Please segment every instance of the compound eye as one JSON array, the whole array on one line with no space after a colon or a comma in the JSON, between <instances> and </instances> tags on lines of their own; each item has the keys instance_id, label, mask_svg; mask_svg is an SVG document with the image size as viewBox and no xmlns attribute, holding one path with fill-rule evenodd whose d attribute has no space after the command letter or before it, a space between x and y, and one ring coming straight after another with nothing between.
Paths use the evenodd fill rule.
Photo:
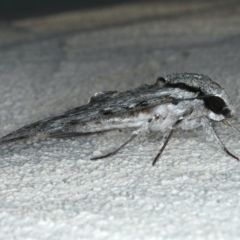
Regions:
<instances>
[{"instance_id":1,"label":"compound eye","mask_svg":"<svg viewBox=\"0 0 240 240\"><path fill-rule=\"evenodd\" d=\"M231 110L229 108L225 107L224 107L221 112L221 114L225 116L226 117L231 117L234 115L231 114Z\"/></svg>"},{"instance_id":2,"label":"compound eye","mask_svg":"<svg viewBox=\"0 0 240 240\"><path fill-rule=\"evenodd\" d=\"M204 98L205 106L213 112L217 114L224 114L222 115L228 114L227 109L230 111L226 106L225 102L221 99L221 98L212 96L210 97L209 97L205 99Z\"/></svg>"}]
</instances>

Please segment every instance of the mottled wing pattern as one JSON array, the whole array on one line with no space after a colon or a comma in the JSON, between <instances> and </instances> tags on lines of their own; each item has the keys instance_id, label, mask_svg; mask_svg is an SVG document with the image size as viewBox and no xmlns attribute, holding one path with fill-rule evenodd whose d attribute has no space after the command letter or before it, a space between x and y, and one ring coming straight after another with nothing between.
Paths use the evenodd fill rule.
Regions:
<instances>
[{"instance_id":1,"label":"mottled wing pattern","mask_svg":"<svg viewBox=\"0 0 240 240\"><path fill-rule=\"evenodd\" d=\"M171 89L165 89L157 84L151 85L144 85L139 87L135 89L129 90L125 92L108 92L99 94L91 98L89 103L80 107L77 107L68 111L63 114L45 119L25 126L5 136L0 139L0 144L2 144L35 136L40 134L58 132L67 127L77 124L81 125L86 123L100 119L104 119L112 117L126 113L126 112L142 110L153 106L166 103L171 101L177 98L177 96L174 96L174 92L171 93Z\"/></svg>"}]
</instances>

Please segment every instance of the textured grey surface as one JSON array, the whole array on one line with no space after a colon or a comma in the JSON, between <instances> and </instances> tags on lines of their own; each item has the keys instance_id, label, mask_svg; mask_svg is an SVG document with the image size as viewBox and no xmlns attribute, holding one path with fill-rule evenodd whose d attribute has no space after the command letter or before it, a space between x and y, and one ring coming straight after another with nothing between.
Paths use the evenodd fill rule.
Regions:
<instances>
[{"instance_id":1,"label":"textured grey surface","mask_svg":"<svg viewBox=\"0 0 240 240\"><path fill-rule=\"evenodd\" d=\"M240 239L240 166L238 162L222 153L214 141L208 138L205 133L200 130L193 132L179 132L174 135L157 165L152 168L151 163L158 149L161 136L141 136L117 155L108 159L95 162L89 160L93 155L112 148L125 140L128 133L111 132L104 134L97 134L75 139L20 143L10 148L5 147L1 148L0 171L0 239L153 239ZM155 3L124 5L103 9L59 14L54 16L0 23L0 132L1 136L24 125L86 103L89 97L98 91L119 89L123 90L145 83L153 83L159 75L174 72L196 72L206 74L223 86L232 97L238 110L240 109L239 98L240 76L239 66L240 58L240 1L215 1L211 3L194 1L194 3ZM240 156L239 145L240 136L221 124L215 125L222 139L236 155ZM230 121L239 127L239 114Z\"/></svg>"}]
</instances>

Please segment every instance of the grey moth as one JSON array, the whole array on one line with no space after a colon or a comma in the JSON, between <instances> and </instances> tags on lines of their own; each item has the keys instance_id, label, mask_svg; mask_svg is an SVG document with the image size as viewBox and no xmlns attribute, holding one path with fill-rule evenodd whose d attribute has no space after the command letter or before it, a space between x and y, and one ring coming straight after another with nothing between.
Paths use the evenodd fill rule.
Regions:
<instances>
[{"instance_id":1,"label":"grey moth","mask_svg":"<svg viewBox=\"0 0 240 240\"><path fill-rule=\"evenodd\" d=\"M221 122L230 127L235 128L226 120L235 114L235 108L229 97L225 91L220 85L213 81L207 75L192 73L173 73L157 79L157 82L151 85L146 84L134 89L131 89L123 92L113 91L100 92L91 97L87 104L70 110L60 115L44 119L34 123L25 126L5 136L0 139L0 144L4 144L33 137L44 134L51 138L67 138L80 136L85 134L105 131L113 129L133 128L130 138L114 151L102 156L91 158L95 160L111 156L115 154L140 134L157 131L163 133L162 145L152 164L154 165L160 156L167 144L175 129L190 130L201 127L213 136L224 151L233 158L240 160L227 149L218 136L212 125L212 122Z\"/></svg>"}]
</instances>

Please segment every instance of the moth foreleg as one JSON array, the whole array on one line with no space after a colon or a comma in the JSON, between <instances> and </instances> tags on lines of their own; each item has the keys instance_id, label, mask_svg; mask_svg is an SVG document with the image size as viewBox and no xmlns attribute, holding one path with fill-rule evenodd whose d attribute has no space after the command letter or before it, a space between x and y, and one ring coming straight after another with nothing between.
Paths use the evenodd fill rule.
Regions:
<instances>
[{"instance_id":1,"label":"moth foreleg","mask_svg":"<svg viewBox=\"0 0 240 240\"><path fill-rule=\"evenodd\" d=\"M168 126L166 127L169 129L165 134L163 138L162 143L163 144L157 155L152 163L152 166L154 166L162 153L167 145L172 135L173 131L176 127L177 126L188 116L193 112L193 108L190 108L188 109L180 115L175 117L175 122ZM157 117L156 115L155 117Z\"/></svg>"},{"instance_id":2,"label":"moth foreleg","mask_svg":"<svg viewBox=\"0 0 240 240\"><path fill-rule=\"evenodd\" d=\"M234 158L238 161L239 161L239 158L237 157L228 150L218 136L216 132L212 126L210 121L209 121L207 117L202 117L202 124L206 131L213 136L214 136L218 143L221 147L223 151L224 151L229 155Z\"/></svg>"}]
</instances>

